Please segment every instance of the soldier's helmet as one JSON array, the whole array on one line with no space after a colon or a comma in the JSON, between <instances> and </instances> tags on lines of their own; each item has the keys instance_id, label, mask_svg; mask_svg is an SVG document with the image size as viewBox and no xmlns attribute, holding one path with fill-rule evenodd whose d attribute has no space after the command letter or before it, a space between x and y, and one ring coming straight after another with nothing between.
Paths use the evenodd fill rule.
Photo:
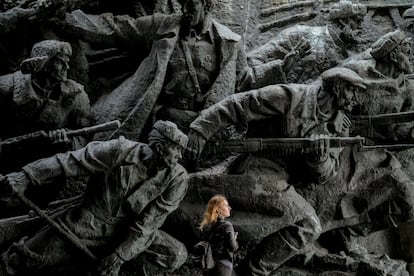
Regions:
<instances>
[{"instance_id":1,"label":"soldier's helmet","mask_svg":"<svg viewBox=\"0 0 414 276\"><path fill-rule=\"evenodd\" d=\"M395 48L400 45L403 41L407 39L407 37L403 31L399 30L395 30L395 31L387 33L372 44L371 49L371 55L376 59L381 59L387 55L389 53Z\"/></svg>"},{"instance_id":2,"label":"soldier's helmet","mask_svg":"<svg viewBox=\"0 0 414 276\"><path fill-rule=\"evenodd\" d=\"M187 146L188 137L179 129L175 123L168 121L159 120L154 123L152 131L150 132L150 136L155 136L153 135L159 136L159 135L163 136L160 138L168 139L168 140L177 144L183 148Z\"/></svg>"},{"instance_id":3,"label":"soldier's helmet","mask_svg":"<svg viewBox=\"0 0 414 276\"><path fill-rule=\"evenodd\" d=\"M30 58L24 60L20 66L23 73L33 73L41 71L49 60L58 54L65 54L71 57L72 53L72 48L69 43L55 40L45 40L35 44L32 48Z\"/></svg>"}]
</instances>

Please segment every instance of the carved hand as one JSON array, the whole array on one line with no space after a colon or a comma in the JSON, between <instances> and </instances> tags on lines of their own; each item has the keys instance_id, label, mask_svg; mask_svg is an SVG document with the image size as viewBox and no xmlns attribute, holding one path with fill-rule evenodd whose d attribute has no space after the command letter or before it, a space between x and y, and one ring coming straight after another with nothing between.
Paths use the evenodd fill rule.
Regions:
<instances>
[{"instance_id":1,"label":"carved hand","mask_svg":"<svg viewBox=\"0 0 414 276\"><path fill-rule=\"evenodd\" d=\"M195 131L190 131L189 135L188 136L188 140L187 147L185 155L186 153L187 158L194 160L198 158L201 154L204 148L206 143L206 139L198 133Z\"/></svg>"},{"instance_id":2,"label":"carved hand","mask_svg":"<svg viewBox=\"0 0 414 276\"><path fill-rule=\"evenodd\" d=\"M31 181L28 177L25 172L21 171L22 172L16 172L8 174L4 176L2 181L6 188L10 194L15 193L24 193L24 192Z\"/></svg>"},{"instance_id":3,"label":"carved hand","mask_svg":"<svg viewBox=\"0 0 414 276\"><path fill-rule=\"evenodd\" d=\"M68 138L67 133L65 129L59 129L57 130L49 131L48 134L48 136L52 144L67 144L71 143L71 140Z\"/></svg>"},{"instance_id":4,"label":"carved hand","mask_svg":"<svg viewBox=\"0 0 414 276\"><path fill-rule=\"evenodd\" d=\"M345 137L349 136L349 130L352 124L351 120L341 111L338 111L338 112L333 122L334 129L336 133L341 135L341 136Z\"/></svg>"},{"instance_id":5,"label":"carved hand","mask_svg":"<svg viewBox=\"0 0 414 276\"><path fill-rule=\"evenodd\" d=\"M313 153L313 155L310 159L315 162L324 162L328 159L330 150L329 136L324 134L312 134L310 138L317 140L318 145L316 149Z\"/></svg>"},{"instance_id":6,"label":"carved hand","mask_svg":"<svg viewBox=\"0 0 414 276\"><path fill-rule=\"evenodd\" d=\"M310 49L310 45L309 42L302 38L291 50L291 51L286 54L283 60L283 69L285 73L289 72L294 66L298 60L299 60L307 54L308 54Z\"/></svg>"}]
</instances>

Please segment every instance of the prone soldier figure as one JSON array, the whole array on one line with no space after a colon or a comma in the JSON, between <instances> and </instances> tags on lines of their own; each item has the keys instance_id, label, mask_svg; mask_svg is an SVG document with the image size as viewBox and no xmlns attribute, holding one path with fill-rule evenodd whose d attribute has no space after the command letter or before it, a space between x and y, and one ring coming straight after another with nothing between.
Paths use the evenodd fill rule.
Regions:
<instances>
[{"instance_id":1,"label":"prone soldier figure","mask_svg":"<svg viewBox=\"0 0 414 276\"><path fill-rule=\"evenodd\" d=\"M177 208L187 191L187 174L185 169L177 163L187 142L187 136L180 131L175 124L167 121L156 121L148 137L149 145L128 140L123 137L114 140L90 142L87 146L78 150L59 154L27 164L22 171L5 175L4 189L20 195L29 187L37 187L50 183L53 179L62 175L67 176L91 175L82 203L60 216L56 221L58 226L44 228L31 237L14 244L1 256L0 275L56 275L58 269L65 267L77 271L85 266L98 271L98 275L118 275L121 265L138 257L142 264L138 267L143 275L154 275L159 268L174 270L183 264L187 257L187 252L184 245L159 229L168 215ZM74 244L83 246L89 254L84 256ZM74 238L66 239L67 234ZM94 257L92 262L87 256Z\"/></svg>"},{"instance_id":2,"label":"prone soldier figure","mask_svg":"<svg viewBox=\"0 0 414 276\"><path fill-rule=\"evenodd\" d=\"M291 49L304 44L305 41L309 47L308 51L297 56L302 58L292 60L291 70L284 70L280 79L284 79L289 83L307 83L318 78L322 72L337 65L344 59L352 55L351 50L355 50L359 43L358 40L362 30L362 22L363 18L367 12L367 8L362 4L357 4L350 1L340 1L331 7L328 14L328 24L324 26L309 26L300 24L284 29L267 43L247 53L248 61L251 66L255 66L278 59L284 59ZM297 50L302 50L299 46Z\"/></svg>"},{"instance_id":3,"label":"prone soldier figure","mask_svg":"<svg viewBox=\"0 0 414 276\"><path fill-rule=\"evenodd\" d=\"M360 102L358 106L353 112L354 115L373 115L411 111L413 110L414 82L405 75L413 73L413 66L411 62L412 45L411 38L406 36L402 30L397 30L386 34L373 43L369 49L357 55L351 57L343 61L339 66L348 68L355 71L364 79L367 84L367 89L358 96ZM411 141L414 136L414 131L412 134L412 123L394 125L384 122L381 126L368 130L373 133L367 133L368 128L364 125L356 131L360 134L378 141Z\"/></svg>"}]
</instances>

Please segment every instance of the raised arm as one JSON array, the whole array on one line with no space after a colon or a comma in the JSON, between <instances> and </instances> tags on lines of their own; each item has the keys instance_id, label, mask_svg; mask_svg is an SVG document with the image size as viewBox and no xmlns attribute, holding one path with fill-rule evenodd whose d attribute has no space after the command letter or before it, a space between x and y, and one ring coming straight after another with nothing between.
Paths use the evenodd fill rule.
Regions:
<instances>
[{"instance_id":1,"label":"raised arm","mask_svg":"<svg viewBox=\"0 0 414 276\"><path fill-rule=\"evenodd\" d=\"M92 15L83 13L81 10L77 10L66 14L66 18L60 27L66 32L88 42L97 43L109 46L114 46L125 45L129 47L146 46L150 48L155 37L156 32L163 22L169 18L172 18L177 15L168 15L156 14L149 16L145 16L137 18L133 18L127 15L121 15L115 16L110 13L106 13L99 15Z\"/></svg>"}]
</instances>

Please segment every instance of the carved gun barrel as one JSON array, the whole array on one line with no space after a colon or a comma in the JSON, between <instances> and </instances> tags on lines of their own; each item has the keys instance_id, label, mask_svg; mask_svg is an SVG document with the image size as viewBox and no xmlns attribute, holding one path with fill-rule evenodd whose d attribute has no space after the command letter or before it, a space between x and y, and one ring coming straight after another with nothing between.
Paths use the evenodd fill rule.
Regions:
<instances>
[{"instance_id":1,"label":"carved gun barrel","mask_svg":"<svg viewBox=\"0 0 414 276\"><path fill-rule=\"evenodd\" d=\"M219 143L215 145L208 145L206 149L207 153L222 153L229 152L248 153L266 151L284 151L306 153L318 148L321 140L328 140L330 147L342 147L353 144L358 144L362 145L365 140L363 137L357 136L355 137L339 137L317 138L250 138L243 140L238 140Z\"/></svg>"}]
</instances>

